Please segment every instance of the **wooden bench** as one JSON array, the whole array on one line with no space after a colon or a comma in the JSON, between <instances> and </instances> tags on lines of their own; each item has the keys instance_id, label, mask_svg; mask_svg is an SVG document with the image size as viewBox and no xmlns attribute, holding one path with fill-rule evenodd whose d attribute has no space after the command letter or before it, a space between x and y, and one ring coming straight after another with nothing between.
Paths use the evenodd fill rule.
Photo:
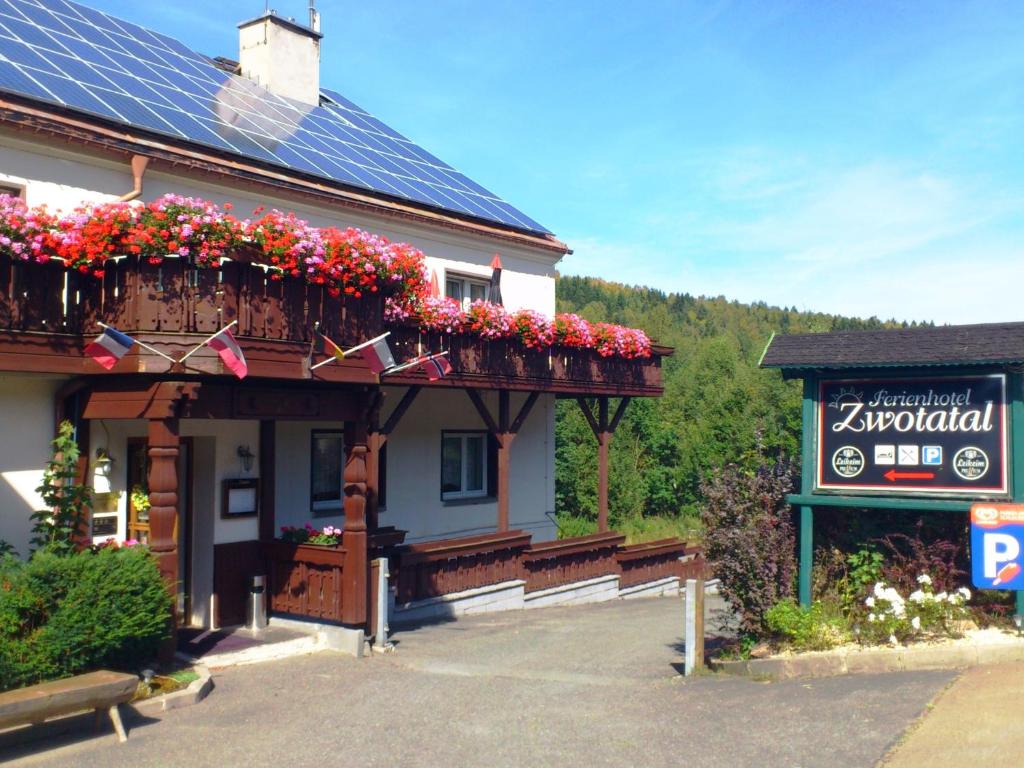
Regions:
<instances>
[{"instance_id":1,"label":"wooden bench","mask_svg":"<svg viewBox=\"0 0 1024 768\"><path fill-rule=\"evenodd\" d=\"M97 725L104 709L108 712L120 742L126 741L127 737L118 708L119 704L129 701L135 694L139 682L138 676L106 670L101 670L65 679L42 683L11 691L0 693L0 729L15 725L38 724L49 718L91 709L96 711Z\"/></svg>"}]
</instances>

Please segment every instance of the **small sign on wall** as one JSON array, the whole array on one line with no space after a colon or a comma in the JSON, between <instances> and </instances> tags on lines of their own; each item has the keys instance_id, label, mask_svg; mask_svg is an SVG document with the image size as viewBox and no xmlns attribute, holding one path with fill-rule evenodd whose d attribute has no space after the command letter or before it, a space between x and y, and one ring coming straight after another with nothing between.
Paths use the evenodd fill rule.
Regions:
<instances>
[{"instance_id":1,"label":"small sign on wall","mask_svg":"<svg viewBox=\"0 0 1024 768\"><path fill-rule=\"evenodd\" d=\"M222 518L238 518L257 515L259 498L259 479L227 479L223 481L222 494Z\"/></svg>"},{"instance_id":2,"label":"small sign on wall","mask_svg":"<svg viewBox=\"0 0 1024 768\"><path fill-rule=\"evenodd\" d=\"M1004 374L970 376L900 379L823 380L819 385L816 489L882 491L899 494L943 493L950 494L1004 494L1008 493L1006 379Z\"/></svg>"}]
</instances>

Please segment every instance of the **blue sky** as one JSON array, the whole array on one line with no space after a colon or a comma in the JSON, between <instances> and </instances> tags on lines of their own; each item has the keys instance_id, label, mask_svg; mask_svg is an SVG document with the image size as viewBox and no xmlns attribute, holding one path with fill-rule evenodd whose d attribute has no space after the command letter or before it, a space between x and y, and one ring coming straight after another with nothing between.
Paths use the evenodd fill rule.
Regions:
<instances>
[{"instance_id":1,"label":"blue sky","mask_svg":"<svg viewBox=\"0 0 1024 768\"><path fill-rule=\"evenodd\" d=\"M544 224L575 249L561 271L685 292L860 316L959 322L1024 320L1024 44L1024 2L828 2L671 2L400 0L321 2L324 37L322 80ZM210 56L237 54L237 22L263 11L260 0L156 4L87 0L90 5L171 34ZM279 14L305 19L305 0L274 0Z\"/></svg>"}]
</instances>

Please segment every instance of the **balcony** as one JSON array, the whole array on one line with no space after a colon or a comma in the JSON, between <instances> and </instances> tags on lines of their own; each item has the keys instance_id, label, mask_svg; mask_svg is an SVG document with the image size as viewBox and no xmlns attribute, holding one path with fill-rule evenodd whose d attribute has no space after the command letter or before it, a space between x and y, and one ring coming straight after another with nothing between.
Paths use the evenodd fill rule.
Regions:
<instances>
[{"instance_id":1,"label":"balcony","mask_svg":"<svg viewBox=\"0 0 1024 768\"><path fill-rule=\"evenodd\" d=\"M377 380L357 357L309 371L309 352L316 328L345 348L389 330L389 344L399 362L423 353L448 350L454 374L435 384L591 394L646 396L661 394L661 356L671 351L660 347L647 359L602 358L595 351L554 347L545 351L529 350L513 340L487 341L471 336L421 332L417 327L385 324L380 298L344 299L297 278L275 279L244 252L217 268L199 269L176 257L155 266L132 255L107 263L103 278L68 271L59 263L39 264L0 257L0 370L85 374L104 373L81 352L104 322L176 358L228 323L238 321L232 331L242 344L251 376L372 384ZM225 374L214 351L205 349L188 359L188 366L175 366L146 350L134 351L110 373ZM389 384L423 384L424 376L411 370L385 378Z\"/></svg>"}]
</instances>

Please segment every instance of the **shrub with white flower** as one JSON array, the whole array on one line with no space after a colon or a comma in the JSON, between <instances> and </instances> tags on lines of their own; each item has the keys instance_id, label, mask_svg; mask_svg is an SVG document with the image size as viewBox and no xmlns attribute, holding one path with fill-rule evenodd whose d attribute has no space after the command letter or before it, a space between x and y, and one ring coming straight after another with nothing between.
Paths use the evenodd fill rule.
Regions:
<instances>
[{"instance_id":1,"label":"shrub with white flower","mask_svg":"<svg viewBox=\"0 0 1024 768\"><path fill-rule=\"evenodd\" d=\"M916 637L933 636L957 636L958 624L968 618L966 604L971 596L970 589L963 587L954 592L935 594L932 590L932 579L926 574L920 574L916 580L920 587L905 598L894 588L880 581L875 584L870 595L863 601L867 620L862 630L861 639L869 643L886 643L897 644Z\"/></svg>"}]
</instances>

